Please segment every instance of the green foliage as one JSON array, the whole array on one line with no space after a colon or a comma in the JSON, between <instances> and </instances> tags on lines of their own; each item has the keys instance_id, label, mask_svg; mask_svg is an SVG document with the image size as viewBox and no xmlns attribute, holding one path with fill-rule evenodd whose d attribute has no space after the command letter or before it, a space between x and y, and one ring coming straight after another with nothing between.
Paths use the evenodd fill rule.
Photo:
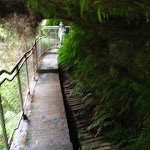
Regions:
<instances>
[{"instance_id":1,"label":"green foliage","mask_svg":"<svg viewBox=\"0 0 150 150\"><path fill-rule=\"evenodd\" d=\"M130 40L119 40L114 42L110 41L105 43L106 36L99 32L99 36L98 34L92 30L87 32L87 30L82 28L75 28L70 35L68 35L64 41L63 46L59 51L59 62L61 66L66 69L73 69L74 73L74 78L77 79L75 85L81 85L75 88L79 88L78 92L71 94L74 96L79 96L84 97L87 93L91 92L93 96L88 98L89 99L84 100L84 109L78 114L82 115L89 114L89 113L93 114L93 123L87 128L90 130L96 130L96 136L102 131L107 131L107 138L118 148L136 147L140 147L140 149L146 149L150 146L147 142L149 138L150 132L149 127L150 109L149 97L150 89L148 85L149 81L147 77L149 73L145 66L149 64L149 56L146 58L145 53L149 55L146 51L150 49L145 49L141 46L147 47L145 41L137 42ZM141 61L144 57L145 61ZM100 41L97 44L97 39Z\"/></svg>"},{"instance_id":2,"label":"green foliage","mask_svg":"<svg viewBox=\"0 0 150 150\"><path fill-rule=\"evenodd\" d=\"M109 20L108 14L105 13L104 9L104 7L105 9L104 4L99 4L99 6L97 10L99 22L102 23Z\"/></svg>"},{"instance_id":3,"label":"green foliage","mask_svg":"<svg viewBox=\"0 0 150 150\"><path fill-rule=\"evenodd\" d=\"M108 130L105 136L105 138L110 140L114 142L111 144L115 145L115 148L121 148L128 144L128 145L132 145L131 144L136 142L136 136L137 136L135 132L130 129L123 127L122 124L121 124L118 122L114 121L112 125L112 126L109 131Z\"/></svg>"},{"instance_id":4,"label":"green foliage","mask_svg":"<svg viewBox=\"0 0 150 150\"><path fill-rule=\"evenodd\" d=\"M5 81L2 85L0 89L0 94L1 94L3 110L4 114L5 124L7 135L8 139L9 138L12 131L17 126L19 118L20 118L20 114L21 110L20 105L20 99L18 93L19 95L18 91L19 92L17 87L18 83L16 78L11 82L9 82ZM0 126L0 143L4 142L3 141L2 136L2 129ZM2 143L1 148L2 149L4 145Z\"/></svg>"},{"instance_id":5,"label":"green foliage","mask_svg":"<svg viewBox=\"0 0 150 150\"><path fill-rule=\"evenodd\" d=\"M29 31L26 32L27 33L28 32L28 40L30 41L26 41L26 35L22 35L21 39L20 36L16 29L13 28L13 21L11 25L12 28L9 28L9 22L8 22L3 25L1 25L1 31L2 31L0 36L4 39L0 41L0 70L2 69L10 71L15 64L18 60L28 48L29 43L31 47L31 36L29 36ZM10 82L6 81L1 85L0 90L0 94L2 101L3 110L4 114L5 124L7 135L8 139L9 138L12 131L17 125L20 118L21 107L20 106L20 99L19 95L18 82L16 77ZM20 75L22 86L22 90L23 94L27 94L24 92L27 88L25 81L26 81L26 75L24 71L25 70L25 66L24 65L20 71ZM0 126L0 149L3 149L2 129ZM10 79L13 77L8 75L4 74L0 76L0 80L1 82L4 77L8 77ZM8 27L7 30L4 28ZM13 75L16 73L15 71Z\"/></svg>"},{"instance_id":6,"label":"green foliage","mask_svg":"<svg viewBox=\"0 0 150 150\"><path fill-rule=\"evenodd\" d=\"M84 11L85 12L89 10L89 6L90 0L82 0L80 1L81 11L81 17L85 16L84 15Z\"/></svg>"},{"instance_id":7,"label":"green foliage","mask_svg":"<svg viewBox=\"0 0 150 150\"><path fill-rule=\"evenodd\" d=\"M7 111L5 114L5 119L7 120L6 129L8 138L9 137L13 129L16 128L16 127L18 123L18 121L20 117L21 113L16 114L12 111ZM0 136L2 133L2 131L0 127Z\"/></svg>"},{"instance_id":8,"label":"green foliage","mask_svg":"<svg viewBox=\"0 0 150 150\"><path fill-rule=\"evenodd\" d=\"M6 38L7 36L6 30L1 26L3 25L0 25L0 37L2 38ZM0 41L1 41L1 40L0 39Z\"/></svg>"},{"instance_id":9,"label":"green foliage","mask_svg":"<svg viewBox=\"0 0 150 150\"><path fill-rule=\"evenodd\" d=\"M80 130L78 134L78 139L80 143L80 146L81 150L91 150L92 149L90 144L85 141L85 137L86 139L85 135L82 134L82 130Z\"/></svg>"},{"instance_id":10,"label":"green foliage","mask_svg":"<svg viewBox=\"0 0 150 150\"><path fill-rule=\"evenodd\" d=\"M62 21L58 19L54 19L50 18L52 19L47 19L46 22L45 26L55 26L60 25L58 24Z\"/></svg>"},{"instance_id":11,"label":"green foliage","mask_svg":"<svg viewBox=\"0 0 150 150\"><path fill-rule=\"evenodd\" d=\"M75 1L61 0L28 0L28 6L33 9L35 14L40 13L45 19L54 18L72 22L77 26L74 26L72 31L66 37L64 41L63 46L59 51L59 65L67 70L72 69L74 73L74 78L79 80L78 92L71 94L74 96L76 95L85 96L89 90L93 95L93 99L85 100L85 108L93 113L93 122L89 128L97 130L97 134L107 126L108 137L119 147L126 147L126 149L148 149L149 145L148 142L150 133L149 128L150 124L149 120L150 116L150 105L149 94L150 90L149 86L150 82L149 75L150 77L150 43L149 39L150 31L149 23L150 13L150 3L148 0L138 1L137 0L133 1L126 0L126 1L119 0L115 1L97 0L79 0Z\"/></svg>"},{"instance_id":12,"label":"green foliage","mask_svg":"<svg viewBox=\"0 0 150 150\"><path fill-rule=\"evenodd\" d=\"M72 67L72 66L77 64L78 60L74 60L77 58L78 55L80 57L82 54L80 49L81 49L82 44L79 38L77 37L83 38L84 36L84 32L80 32L80 30L79 29L75 29L79 31L77 32L73 30L69 33L70 34L66 36L68 37L64 39L64 43L62 49L61 47L58 53L59 55L59 64L63 67L67 66L66 69L68 69ZM68 57L68 59L65 58ZM79 40L76 40L77 39Z\"/></svg>"},{"instance_id":13,"label":"green foliage","mask_svg":"<svg viewBox=\"0 0 150 150\"><path fill-rule=\"evenodd\" d=\"M95 129L95 127L97 131L96 136L101 132L103 128L107 127L113 124L112 116L113 118L112 114L108 113L107 114L105 110L101 110L103 111L96 112L96 114L93 119L93 123L87 128L88 130ZM98 107L97 105L96 107Z\"/></svg>"},{"instance_id":14,"label":"green foliage","mask_svg":"<svg viewBox=\"0 0 150 150\"><path fill-rule=\"evenodd\" d=\"M87 92L87 88L86 87L82 82L78 82L78 84L77 82L75 86L74 84L75 91L71 92L68 96L69 97L83 97L86 92ZM74 81L74 79L71 84L72 85Z\"/></svg>"}]
</instances>

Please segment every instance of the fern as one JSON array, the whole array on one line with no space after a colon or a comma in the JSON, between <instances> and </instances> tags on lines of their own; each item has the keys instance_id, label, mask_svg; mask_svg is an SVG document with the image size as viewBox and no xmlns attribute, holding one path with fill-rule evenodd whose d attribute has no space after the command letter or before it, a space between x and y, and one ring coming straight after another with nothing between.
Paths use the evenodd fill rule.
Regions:
<instances>
[{"instance_id":1,"label":"fern","mask_svg":"<svg viewBox=\"0 0 150 150\"><path fill-rule=\"evenodd\" d=\"M107 115L104 110L102 112L97 114L94 118L94 120L93 122L90 126L89 125L87 129L90 130L97 128L97 131L96 136L101 132L103 128L108 126L112 125L112 121L107 121L111 119L112 119L112 114L107 113Z\"/></svg>"},{"instance_id":2,"label":"fern","mask_svg":"<svg viewBox=\"0 0 150 150\"><path fill-rule=\"evenodd\" d=\"M98 11L98 17L101 24L103 22L101 12L102 14L101 10L102 12L102 6L100 4L97 11Z\"/></svg>"},{"instance_id":3,"label":"fern","mask_svg":"<svg viewBox=\"0 0 150 150\"><path fill-rule=\"evenodd\" d=\"M83 98L87 93L91 92L92 96L87 100L83 101L84 105L83 111L79 112L80 116L79 117L85 116L90 113L93 117L92 124L87 128L90 130L96 130L96 136L103 130L108 131L107 138L111 140L116 147L120 147L122 148L128 146L132 148L133 147L144 149L146 146L141 145L144 143L139 139L141 138L146 143L144 137L148 139L149 134L149 129L148 125L145 125L147 120L150 118L150 104L149 95L150 91L149 84L146 84L142 81L147 81L149 75L148 70L144 72L143 66L148 65L149 59L148 61L149 53L145 58L145 54L141 53L145 49L139 50L143 44L142 43L128 40L107 41L107 46L103 46L105 39L105 35L100 32L90 31L80 28L76 28L64 41L64 45L59 51L59 60L61 67L68 69L73 69L74 76L74 80L71 86L75 86L75 93L71 93L72 96L78 96ZM124 17L133 11L132 7L128 9L126 5L127 10L118 7L112 11L113 7L108 13L105 6L100 10L96 11L101 15L102 23L105 24L106 19L106 15L108 15L110 18L115 15ZM144 57L147 61L141 61ZM143 129L146 135L142 135ZM140 51L138 55L137 56L137 51ZM108 50L104 50L105 47ZM148 42L147 45L148 48Z\"/></svg>"},{"instance_id":4,"label":"fern","mask_svg":"<svg viewBox=\"0 0 150 150\"><path fill-rule=\"evenodd\" d=\"M84 12L89 10L89 6L90 0L82 0L80 1L81 11L81 17L85 16L84 15Z\"/></svg>"}]
</instances>

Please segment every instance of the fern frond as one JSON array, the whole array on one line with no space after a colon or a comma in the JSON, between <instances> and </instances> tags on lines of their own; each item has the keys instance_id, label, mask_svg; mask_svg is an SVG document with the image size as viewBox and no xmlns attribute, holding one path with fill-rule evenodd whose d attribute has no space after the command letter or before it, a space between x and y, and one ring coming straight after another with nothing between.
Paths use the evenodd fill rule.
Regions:
<instances>
[{"instance_id":1,"label":"fern frond","mask_svg":"<svg viewBox=\"0 0 150 150\"><path fill-rule=\"evenodd\" d=\"M103 127L103 121L104 123L106 119L109 119L113 116L110 114L104 114L100 116L98 116L100 117L95 120L94 121L90 126L89 125L87 129L89 130L93 129L98 126L101 127Z\"/></svg>"}]
</instances>

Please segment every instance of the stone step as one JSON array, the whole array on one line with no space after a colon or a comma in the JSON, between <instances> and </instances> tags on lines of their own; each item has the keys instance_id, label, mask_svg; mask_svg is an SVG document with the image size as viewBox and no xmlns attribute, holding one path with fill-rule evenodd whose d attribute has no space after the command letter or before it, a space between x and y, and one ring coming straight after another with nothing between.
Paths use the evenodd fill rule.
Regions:
<instances>
[{"instance_id":1,"label":"stone step","mask_svg":"<svg viewBox=\"0 0 150 150\"><path fill-rule=\"evenodd\" d=\"M48 69L39 69L38 68L37 73L58 73L60 71L58 69L50 68Z\"/></svg>"},{"instance_id":2,"label":"stone step","mask_svg":"<svg viewBox=\"0 0 150 150\"><path fill-rule=\"evenodd\" d=\"M34 146L28 147L24 147L12 149L10 150L73 150L72 144L70 143L66 144L55 144L51 146L49 145Z\"/></svg>"},{"instance_id":3,"label":"stone step","mask_svg":"<svg viewBox=\"0 0 150 150\"><path fill-rule=\"evenodd\" d=\"M41 61L40 62L38 70L37 68L37 73L45 73L58 72L58 60L57 59L58 55L56 54L50 54L52 53L44 55Z\"/></svg>"},{"instance_id":4,"label":"stone step","mask_svg":"<svg viewBox=\"0 0 150 150\"><path fill-rule=\"evenodd\" d=\"M54 50L47 51L46 54L49 54L47 53L52 54L57 54L58 53L58 49L52 49Z\"/></svg>"}]
</instances>

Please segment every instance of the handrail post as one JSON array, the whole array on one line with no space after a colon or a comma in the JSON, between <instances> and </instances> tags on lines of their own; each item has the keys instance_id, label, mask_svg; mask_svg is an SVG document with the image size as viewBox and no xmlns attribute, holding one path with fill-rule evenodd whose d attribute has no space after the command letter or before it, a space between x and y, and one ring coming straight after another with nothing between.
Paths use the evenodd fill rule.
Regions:
<instances>
[{"instance_id":1,"label":"handrail post","mask_svg":"<svg viewBox=\"0 0 150 150\"><path fill-rule=\"evenodd\" d=\"M27 82L27 87L29 91L29 95L30 94L30 90L29 81L29 76L28 67L27 60L27 56L25 54L25 60L26 58L25 62L26 70Z\"/></svg>"},{"instance_id":2,"label":"handrail post","mask_svg":"<svg viewBox=\"0 0 150 150\"><path fill-rule=\"evenodd\" d=\"M58 46L58 32L56 30L56 46Z\"/></svg>"},{"instance_id":3,"label":"handrail post","mask_svg":"<svg viewBox=\"0 0 150 150\"><path fill-rule=\"evenodd\" d=\"M50 49L50 33L49 35L50 31L48 29L48 42L49 40L48 45L48 49Z\"/></svg>"},{"instance_id":4,"label":"handrail post","mask_svg":"<svg viewBox=\"0 0 150 150\"><path fill-rule=\"evenodd\" d=\"M20 97L21 107L23 114L23 118L25 121L26 118L24 114L23 102L22 91L21 84L20 75L20 71L18 67L17 68L17 75L18 81L19 93Z\"/></svg>"},{"instance_id":5,"label":"handrail post","mask_svg":"<svg viewBox=\"0 0 150 150\"><path fill-rule=\"evenodd\" d=\"M32 58L33 66L33 70L34 74L35 74L35 70L34 57L34 48L32 51ZM34 76L35 76L35 75L34 75Z\"/></svg>"},{"instance_id":6,"label":"handrail post","mask_svg":"<svg viewBox=\"0 0 150 150\"><path fill-rule=\"evenodd\" d=\"M38 68L38 59L37 48L37 44L35 40L35 51L36 63L36 71Z\"/></svg>"},{"instance_id":7,"label":"handrail post","mask_svg":"<svg viewBox=\"0 0 150 150\"><path fill-rule=\"evenodd\" d=\"M42 49L42 46L40 38L39 39L38 44L39 42L38 47L39 51L38 52L38 57L40 57L42 52L41 53ZM39 28L39 35L41 36L42 35L40 26Z\"/></svg>"},{"instance_id":8,"label":"handrail post","mask_svg":"<svg viewBox=\"0 0 150 150\"><path fill-rule=\"evenodd\" d=\"M39 57L41 57L43 49L42 44L42 37L39 41L40 45L40 53Z\"/></svg>"},{"instance_id":9,"label":"handrail post","mask_svg":"<svg viewBox=\"0 0 150 150\"><path fill-rule=\"evenodd\" d=\"M4 146L6 150L10 149L9 148L7 135L5 125L4 115L3 110L1 96L1 92L0 95L0 119L2 130L3 138L4 142ZM0 87L1 89L1 85Z\"/></svg>"}]
</instances>

